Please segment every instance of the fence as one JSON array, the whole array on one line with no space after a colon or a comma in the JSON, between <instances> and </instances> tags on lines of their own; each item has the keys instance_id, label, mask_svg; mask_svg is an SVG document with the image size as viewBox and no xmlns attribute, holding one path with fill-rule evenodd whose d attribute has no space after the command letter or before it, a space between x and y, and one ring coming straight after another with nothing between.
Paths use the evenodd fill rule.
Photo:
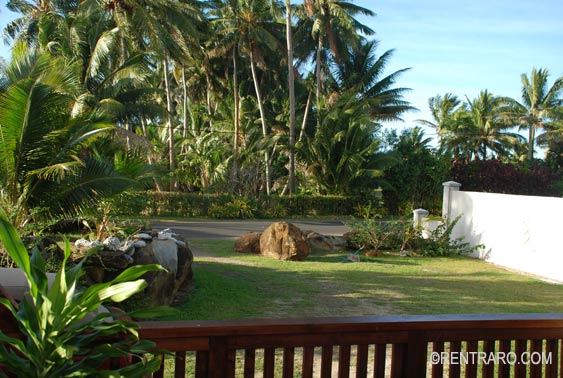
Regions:
<instances>
[{"instance_id":1,"label":"fence","mask_svg":"<svg viewBox=\"0 0 563 378\"><path fill-rule=\"evenodd\" d=\"M563 246L559 236L562 231L559 219L563 213L563 198L542 197L470 192L459 191L460 184L450 182L444 184L443 216L451 220L461 216L452 233L452 237L462 237L472 245L482 244L485 248L474 256L490 262L509 268L548 278L563 283L563 270L560 266L563 262Z\"/></svg>"},{"instance_id":2,"label":"fence","mask_svg":"<svg viewBox=\"0 0 563 378\"><path fill-rule=\"evenodd\" d=\"M445 372L450 377L560 377L562 360L563 314L505 314L501 315L460 315L329 318L227 321L201 321L151 322L141 323L140 337L156 342L157 346L174 353L154 376L230 378L234 377L331 377L348 378L353 372L355 377L398 378L442 377ZM320 356L315 358L316 350Z\"/></svg>"}]
</instances>

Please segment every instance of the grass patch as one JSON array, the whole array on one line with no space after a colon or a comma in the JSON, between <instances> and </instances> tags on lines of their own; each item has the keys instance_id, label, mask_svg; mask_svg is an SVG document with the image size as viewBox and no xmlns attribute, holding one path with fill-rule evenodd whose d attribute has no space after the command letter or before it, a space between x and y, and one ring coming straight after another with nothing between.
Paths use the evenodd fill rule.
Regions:
<instances>
[{"instance_id":1,"label":"grass patch","mask_svg":"<svg viewBox=\"0 0 563 378\"><path fill-rule=\"evenodd\" d=\"M404 257L392 254L371 258L361 256L361 263L344 263L341 259L347 252L331 253L316 251L304 262L285 262L253 255L234 254L232 240L194 240L190 243L197 250L194 268L194 281L190 292L179 306L179 319L232 319L253 318L412 314L500 313L521 312L563 312L563 286L549 283L508 271L481 261L461 256L444 258Z\"/></svg>"}]
</instances>

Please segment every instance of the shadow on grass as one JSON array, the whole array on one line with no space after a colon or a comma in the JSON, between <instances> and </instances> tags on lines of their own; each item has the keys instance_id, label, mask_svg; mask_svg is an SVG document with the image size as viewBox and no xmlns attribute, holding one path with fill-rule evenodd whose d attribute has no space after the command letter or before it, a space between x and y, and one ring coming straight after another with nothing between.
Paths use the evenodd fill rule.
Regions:
<instances>
[{"instance_id":1,"label":"shadow on grass","mask_svg":"<svg viewBox=\"0 0 563 378\"><path fill-rule=\"evenodd\" d=\"M369 262L353 263L344 263L338 260L339 254L327 254L309 259L304 262L285 262L253 256L222 252L216 256L239 259L250 263L245 265L201 259L194 269L193 290L180 305L181 319L223 319L332 316L407 314L505 313L514 312L559 312L563 310L563 287L546 283L506 271L485 263L462 257L448 258L404 258L396 256L370 258Z\"/></svg>"}]
</instances>

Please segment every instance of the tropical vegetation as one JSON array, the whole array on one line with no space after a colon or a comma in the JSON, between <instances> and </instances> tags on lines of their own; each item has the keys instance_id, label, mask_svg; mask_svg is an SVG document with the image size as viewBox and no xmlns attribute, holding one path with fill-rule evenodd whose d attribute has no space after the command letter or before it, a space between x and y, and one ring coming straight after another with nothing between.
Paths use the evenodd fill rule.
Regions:
<instances>
[{"instance_id":1,"label":"tropical vegetation","mask_svg":"<svg viewBox=\"0 0 563 378\"><path fill-rule=\"evenodd\" d=\"M154 347L154 343L139 339L135 323L121 318L119 314L100 310L102 304L108 302L120 302L143 290L146 285L145 280L140 278L144 274L164 268L154 265L135 266L124 271L112 281L93 285L85 289L79 287L81 276L85 273L81 262L66 271L66 265L71 254L70 243L66 242L62 266L50 285L46 274L45 261L37 248L31 257L17 233L4 214L0 211L0 239L9 254L23 273L30 292L17 305L4 296L0 298L4 323L13 320L13 328L5 327L0 331L0 377L8 377L15 373L19 376L32 377L107 377L144 377L147 373L156 371L160 365L160 360L146 353ZM107 364L111 358L123 361L120 368Z\"/></svg>"},{"instance_id":2,"label":"tropical vegetation","mask_svg":"<svg viewBox=\"0 0 563 378\"><path fill-rule=\"evenodd\" d=\"M439 139L437 148L418 127L393 135L383 132L386 121L397 121L413 107L404 99L408 89L397 84L407 68L386 72L394 50L380 51L373 31L359 20L374 15L373 11L347 1L307 0L293 4L289 1L217 0L208 1L134 0L34 1L10 0L7 7L21 16L4 28L5 38L13 45L13 56L0 68L0 203L12 222L22 227L98 211L100 200L128 190L145 190L233 195L242 198L294 195L367 195L383 189L389 210L396 213L412 206L433 207L430 193L451 176L452 161L497 160L510 164L522 160L533 161L535 145L547 149L546 165L559 178L563 159L561 78L549 85L547 69L534 69L530 75L522 75L522 101L518 101L483 90L474 100L449 93L435 96L428 102L434 119L418 122L434 129ZM527 140L518 131L529 130Z\"/></svg>"}]
</instances>

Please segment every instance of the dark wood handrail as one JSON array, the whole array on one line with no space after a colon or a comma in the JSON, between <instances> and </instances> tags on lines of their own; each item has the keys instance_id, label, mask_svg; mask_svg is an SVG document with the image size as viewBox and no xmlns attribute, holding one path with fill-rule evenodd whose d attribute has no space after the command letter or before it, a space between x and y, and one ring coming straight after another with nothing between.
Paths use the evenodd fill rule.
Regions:
<instances>
[{"instance_id":1,"label":"dark wood handrail","mask_svg":"<svg viewBox=\"0 0 563 378\"><path fill-rule=\"evenodd\" d=\"M302 377L312 376L314 347L322 349L319 366L314 367L321 377L330 377L333 355L338 350L338 377L349 377L350 365L355 362L356 376L367 376L368 354L372 354L373 376L413 377L439 376L444 367L444 363L429 365L429 353L436 352L458 353L463 352L510 353L538 352L552 355L548 364L539 365L540 372L544 371L546 377L556 377L563 373L560 361L561 341L563 337L563 313L551 314L498 314L359 317L208 321L141 322L139 332L141 338L154 341L158 347L176 353L175 376L184 376L186 352L195 352L195 377L234 377L237 370L245 377L254 377L255 371L256 350L263 350L264 377L273 376L275 349L283 351L283 377L292 377L295 363L295 348L301 348ZM479 367L483 377L527 376L525 365L505 364L495 370L487 364ZM449 364L449 376L461 376L461 368L456 364ZM477 366L465 366L466 377L477 377ZM244 361L235 361L237 352L244 355ZM355 359L350 357L350 346L354 347ZM529 367L531 372L537 372L538 366ZM244 365L244 373L238 368L240 364Z\"/></svg>"}]
</instances>

